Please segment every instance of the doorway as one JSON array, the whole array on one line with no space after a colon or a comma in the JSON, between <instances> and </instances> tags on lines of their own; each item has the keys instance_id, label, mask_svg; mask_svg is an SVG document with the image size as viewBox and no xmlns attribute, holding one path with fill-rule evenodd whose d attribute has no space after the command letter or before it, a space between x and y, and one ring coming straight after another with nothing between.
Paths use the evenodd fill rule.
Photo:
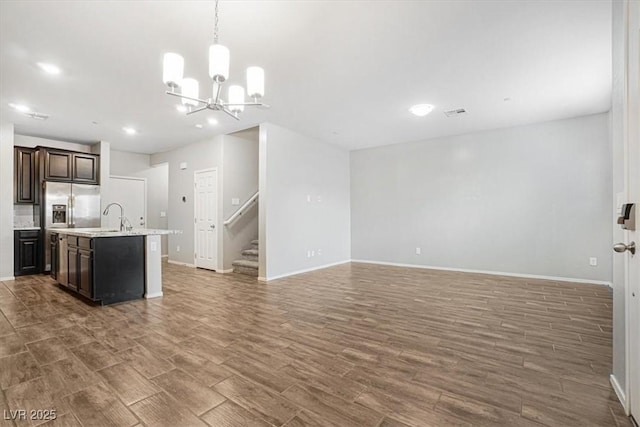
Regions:
<instances>
[{"instance_id":1,"label":"doorway","mask_svg":"<svg viewBox=\"0 0 640 427\"><path fill-rule=\"evenodd\" d=\"M146 178L117 176L111 176L109 180L109 198L108 203L115 202L121 204L124 210L124 215L129 221L132 227L136 229L145 228L147 216L146 208L147 204L147 187ZM119 212L116 208L106 217L106 226L110 229L118 229L120 225Z\"/></svg>"},{"instance_id":2,"label":"doorway","mask_svg":"<svg viewBox=\"0 0 640 427\"><path fill-rule=\"evenodd\" d=\"M194 172L194 186L195 190L194 205L194 221L195 225L194 240L194 250L195 266L199 268L214 270L218 270L218 177L217 168L204 170Z\"/></svg>"}]
</instances>

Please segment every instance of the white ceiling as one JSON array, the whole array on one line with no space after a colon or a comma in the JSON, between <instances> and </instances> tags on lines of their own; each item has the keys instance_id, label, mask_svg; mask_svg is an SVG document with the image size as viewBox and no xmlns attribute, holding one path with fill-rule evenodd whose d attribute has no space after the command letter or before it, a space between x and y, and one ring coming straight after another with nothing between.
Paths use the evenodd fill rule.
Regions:
<instances>
[{"instance_id":1,"label":"white ceiling","mask_svg":"<svg viewBox=\"0 0 640 427\"><path fill-rule=\"evenodd\" d=\"M107 140L118 150L152 153L269 121L346 148L355 149L609 111L611 90L611 1L222 1L220 5L220 42L231 48L231 83L244 84L244 68L260 64L266 72L266 102L272 105L271 110L246 110L239 123L220 112L204 112L186 117L175 110L177 99L164 94L162 79L162 56L167 50L181 53L185 59L185 75L199 79L203 97L210 91L207 61L208 47L212 40L213 1L0 1L0 114L14 124L17 133L84 142ZM7 103L24 103L52 117L45 121L33 120L11 110ZM429 116L419 118L406 111L413 103L433 103L436 108ZM65 70L61 76L46 76L35 64L41 61L56 63ZM468 109L465 116L446 118L443 111L460 107ZM133 126L141 132L135 136L125 135L122 126ZM215 128L206 124L207 117L216 117L220 122ZM205 125L203 129L194 128L197 122Z\"/></svg>"}]
</instances>

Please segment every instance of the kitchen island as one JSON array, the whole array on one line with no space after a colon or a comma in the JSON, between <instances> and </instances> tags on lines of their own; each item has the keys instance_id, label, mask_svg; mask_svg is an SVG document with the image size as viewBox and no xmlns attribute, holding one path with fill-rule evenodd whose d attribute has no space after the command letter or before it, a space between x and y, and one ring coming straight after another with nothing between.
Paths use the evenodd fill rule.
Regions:
<instances>
[{"instance_id":1,"label":"kitchen island","mask_svg":"<svg viewBox=\"0 0 640 427\"><path fill-rule=\"evenodd\" d=\"M104 305L136 299L158 297L162 296L161 243L160 236L164 234L174 234L176 231L164 230L136 229L129 231L124 231L96 228L52 228L51 230L52 275L60 285L93 301Z\"/></svg>"}]
</instances>

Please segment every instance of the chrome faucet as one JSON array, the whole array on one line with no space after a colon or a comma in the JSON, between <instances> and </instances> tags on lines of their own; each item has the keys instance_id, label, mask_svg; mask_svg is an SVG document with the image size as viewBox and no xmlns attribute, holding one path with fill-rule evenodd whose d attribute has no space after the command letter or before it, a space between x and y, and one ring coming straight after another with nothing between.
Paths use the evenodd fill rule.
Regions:
<instances>
[{"instance_id":1,"label":"chrome faucet","mask_svg":"<svg viewBox=\"0 0 640 427\"><path fill-rule=\"evenodd\" d=\"M132 227L129 221L128 220L124 215L124 209L121 204L114 202L106 206L106 207L103 212L103 215L108 215L110 207L113 205L115 205L119 207L121 211L120 220L120 230L121 232L126 231L131 231ZM129 226L125 226L125 222L129 222Z\"/></svg>"}]
</instances>

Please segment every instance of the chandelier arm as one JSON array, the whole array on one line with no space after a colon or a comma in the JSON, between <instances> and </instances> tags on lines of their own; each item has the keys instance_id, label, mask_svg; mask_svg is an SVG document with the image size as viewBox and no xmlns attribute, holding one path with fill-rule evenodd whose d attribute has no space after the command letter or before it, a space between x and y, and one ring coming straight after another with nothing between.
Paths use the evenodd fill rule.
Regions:
<instances>
[{"instance_id":1,"label":"chandelier arm","mask_svg":"<svg viewBox=\"0 0 640 427\"><path fill-rule=\"evenodd\" d=\"M196 109L190 111L186 113L186 115L190 115L204 110L209 108L209 104L207 104L203 106Z\"/></svg>"},{"instance_id":2,"label":"chandelier arm","mask_svg":"<svg viewBox=\"0 0 640 427\"><path fill-rule=\"evenodd\" d=\"M199 102L204 104L208 104L210 102L207 100L205 100L197 98L188 97L176 92L170 91L166 91L165 93L169 95L175 96L181 98Z\"/></svg>"},{"instance_id":3,"label":"chandelier arm","mask_svg":"<svg viewBox=\"0 0 640 427\"><path fill-rule=\"evenodd\" d=\"M220 96L222 85L218 82L214 80L213 82L214 86L213 90L214 96L213 103L217 105L219 104L222 105L223 103L221 99L220 100Z\"/></svg>"},{"instance_id":4,"label":"chandelier arm","mask_svg":"<svg viewBox=\"0 0 640 427\"><path fill-rule=\"evenodd\" d=\"M227 107L221 106L221 111L225 112L228 115L239 121L240 119L237 115L226 108Z\"/></svg>"},{"instance_id":5,"label":"chandelier arm","mask_svg":"<svg viewBox=\"0 0 640 427\"><path fill-rule=\"evenodd\" d=\"M249 102L251 103L223 103L222 105L226 107L229 106L267 106L267 104L254 102Z\"/></svg>"}]
</instances>

